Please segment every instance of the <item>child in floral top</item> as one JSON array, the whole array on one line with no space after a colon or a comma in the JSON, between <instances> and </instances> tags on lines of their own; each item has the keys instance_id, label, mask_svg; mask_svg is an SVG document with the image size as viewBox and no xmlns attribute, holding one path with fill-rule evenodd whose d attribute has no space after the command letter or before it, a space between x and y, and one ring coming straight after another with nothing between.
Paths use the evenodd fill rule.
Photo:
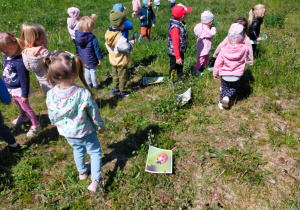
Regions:
<instances>
[{"instance_id":1,"label":"child in floral top","mask_svg":"<svg viewBox=\"0 0 300 210\"><path fill-rule=\"evenodd\" d=\"M58 132L66 138L68 142L73 148L74 159L79 173L79 179L83 180L87 178L90 171L92 182L89 186L88 189L93 192L97 191L99 187L103 187L103 182L101 176L101 154L102 152L96 131L103 133L105 129L104 124L90 88L85 81L83 73L84 71L83 61L77 56L67 52L57 51L51 55L44 58L43 63L47 73L47 81L51 84L56 86L47 93L46 103L48 108L48 112L51 123L57 126ZM78 76L85 87L85 89L75 85L74 81ZM85 155L86 151L91 157L91 163L85 163Z\"/></svg>"}]
</instances>

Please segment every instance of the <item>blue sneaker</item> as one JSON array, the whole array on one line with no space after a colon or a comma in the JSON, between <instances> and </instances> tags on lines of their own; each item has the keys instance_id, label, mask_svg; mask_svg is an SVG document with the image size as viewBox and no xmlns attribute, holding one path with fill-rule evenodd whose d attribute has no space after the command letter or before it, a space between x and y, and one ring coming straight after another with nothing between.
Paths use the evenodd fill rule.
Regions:
<instances>
[{"instance_id":1,"label":"blue sneaker","mask_svg":"<svg viewBox=\"0 0 300 210\"><path fill-rule=\"evenodd\" d=\"M120 97L123 98L128 97L130 94L130 92L125 91L127 92L122 92L120 93Z\"/></svg>"},{"instance_id":2,"label":"blue sneaker","mask_svg":"<svg viewBox=\"0 0 300 210\"><path fill-rule=\"evenodd\" d=\"M142 41L142 37L141 34L138 40L140 43Z\"/></svg>"},{"instance_id":3,"label":"blue sneaker","mask_svg":"<svg viewBox=\"0 0 300 210\"><path fill-rule=\"evenodd\" d=\"M119 92L119 89L111 89L111 94L114 95L118 92Z\"/></svg>"}]
</instances>

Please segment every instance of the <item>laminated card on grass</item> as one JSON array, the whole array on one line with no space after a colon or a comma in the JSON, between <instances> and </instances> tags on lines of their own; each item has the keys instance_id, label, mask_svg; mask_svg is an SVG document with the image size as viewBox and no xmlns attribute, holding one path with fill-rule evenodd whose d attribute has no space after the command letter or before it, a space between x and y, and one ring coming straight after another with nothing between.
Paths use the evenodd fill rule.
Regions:
<instances>
[{"instance_id":1,"label":"laminated card on grass","mask_svg":"<svg viewBox=\"0 0 300 210\"><path fill-rule=\"evenodd\" d=\"M157 148L158 147L149 146L149 147L146 166L145 170L146 172L155 173L172 173L172 161L173 163L172 156L172 150L168 150Z\"/></svg>"}]
</instances>

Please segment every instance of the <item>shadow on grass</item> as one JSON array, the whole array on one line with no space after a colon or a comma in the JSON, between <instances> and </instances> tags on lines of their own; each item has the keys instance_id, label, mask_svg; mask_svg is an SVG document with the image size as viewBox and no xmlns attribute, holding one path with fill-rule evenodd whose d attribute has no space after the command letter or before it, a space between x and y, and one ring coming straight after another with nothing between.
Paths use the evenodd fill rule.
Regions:
<instances>
[{"instance_id":1,"label":"shadow on grass","mask_svg":"<svg viewBox=\"0 0 300 210\"><path fill-rule=\"evenodd\" d=\"M240 80L239 87L236 92L234 96L232 98L233 104L237 103L239 101L243 100L247 98L252 94L253 90L254 89L250 86L255 83L255 79L252 74L252 73L248 68L244 73Z\"/></svg>"},{"instance_id":2,"label":"shadow on grass","mask_svg":"<svg viewBox=\"0 0 300 210\"><path fill-rule=\"evenodd\" d=\"M105 99L96 99L96 102L99 108L101 109L107 106L108 104L109 108L111 108L112 109L116 107L120 98L119 94L117 94L109 98Z\"/></svg>"},{"instance_id":3,"label":"shadow on grass","mask_svg":"<svg viewBox=\"0 0 300 210\"><path fill-rule=\"evenodd\" d=\"M148 134L150 129L154 134L158 133L160 129L158 125L150 125L145 128L146 129L141 130L139 129L134 133L126 135L125 139L119 142L111 144L108 148L110 148L114 149L113 151L108 154L105 154L104 158L102 160L103 165L115 159L117 159L113 170L108 172L108 179L106 182L106 187L107 187L111 186L118 170L118 167L120 171L121 170L125 167L126 164L128 159L134 156L133 152L138 151L142 148L142 146L148 138L147 134Z\"/></svg>"},{"instance_id":4,"label":"shadow on grass","mask_svg":"<svg viewBox=\"0 0 300 210\"><path fill-rule=\"evenodd\" d=\"M102 89L106 87L107 86L109 86L112 82L112 77L108 74L109 75L105 78L106 79L99 84L99 85Z\"/></svg>"},{"instance_id":5,"label":"shadow on grass","mask_svg":"<svg viewBox=\"0 0 300 210\"><path fill-rule=\"evenodd\" d=\"M148 57L144 57L143 59L139 61L135 61L131 66L130 69L134 69L139 66L142 65L144 67L149 66L153 61L157 59L157 55L149 55Z\"/></svg>"}]
</instances>

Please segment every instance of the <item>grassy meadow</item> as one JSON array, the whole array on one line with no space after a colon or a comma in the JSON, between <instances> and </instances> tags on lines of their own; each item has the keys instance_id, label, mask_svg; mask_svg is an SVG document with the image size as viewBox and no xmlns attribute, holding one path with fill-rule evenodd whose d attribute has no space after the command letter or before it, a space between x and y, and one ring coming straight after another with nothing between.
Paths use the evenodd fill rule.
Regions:
<instances>
[{"instance_id":1,"label":"grassy meadow","mask_svg":"<svg viewBox=\"0 0 300 210\"><path fill-rule=\"evenodd\" d=\"M22 146L22 151L14 155L4 150L7 143L0 141L0 209L255 209L300 209L300 50L300 7L299 0L256 0L252 1L232 0L188 0L177 1L193 8L193 12L188 15L187 26L189 35L184 67L185 77L183 81L174 85L168 80L169 60L167 53L167 25L171 15L168 0L161 0L160 11L156 12L157 22L151 33L151 42L148 46L144 41L135 45L131 55L131 87L132 93L128 98L120 100L118 96L111 96L112 80L110 75L111 67L105 47L104 35L109 25L109 11L115 3L122 3L127 8L126 14L134 26L133 32L140 31L139 20L131 17L132 9L131 0L95 0L68 0L64 1L52 0L9 0L0 2L0 31L7 30L19 37L22 23L39 23L45 27L49 40L49 48L52 52L57 49L74 52L75 48L67 30L67 8L74 6L80 8L82 16L96 14L98 18L94 33L97 38L104 57L97 74L102 89L94 91L107 131L99 136L103 152L102 173L105 183L104 191L94 194L88 191L89 180L79 181L71 148L63 136L59 136L55 126L51 125L48 118L44 95L38 84L34 74L31 74L31 86L35 93L30 96L30 102L43 129L31 139L25 136L31 124L15 126L11 123L19 114L18 107L13 103L8 106L0 104L0 108L6 123L11 129L17 140ZM230 110L220 110L217 105L220 95L220 80L214 80L211 72L206 70L202 77L191 76L191 70L196 60L196 37L193 32L193 27L200 21L201 11L210 10L216 17L217 34L213 39L212 53L226 36L231 23L239 16L248 17L249 10L258 3L266 4L267 10L260 33L268 35L268 39L259 43L257 56L254 61L254 66L247 67L240 86ZM173 150L173 174L152 174L145 172L145 166L149 144L164 149ZM192 101L181 108L177 103L177 95L186 91L190 86L192 90ZM146 76L165 76L165 82L159 85L143 86L141 79ZM0 66L2 70L3 59L0 55Z\"/></svg>"}]
</instances>

